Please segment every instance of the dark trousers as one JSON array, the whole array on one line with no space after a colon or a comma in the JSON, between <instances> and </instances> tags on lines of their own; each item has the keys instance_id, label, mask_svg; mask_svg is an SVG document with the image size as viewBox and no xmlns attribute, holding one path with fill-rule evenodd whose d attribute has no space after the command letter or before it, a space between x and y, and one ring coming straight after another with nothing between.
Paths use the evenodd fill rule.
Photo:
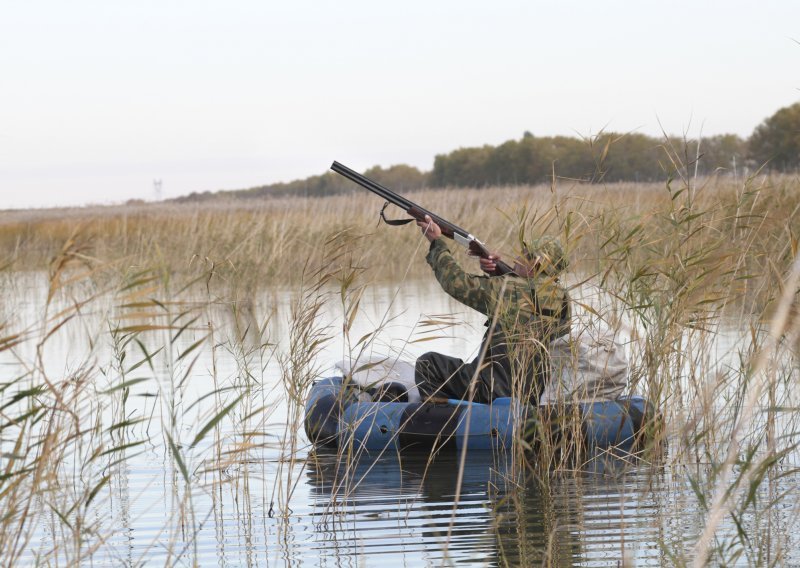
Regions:
<instances>
[{"instance_id":1,"label":"dark trousers","mask_svg":"<svg viewBox=\"0 0 800 568\"><path fill-rule=\"evenodd\" d=\"M490 403L494 398L511 396L508 371L497 361L484 360L476 377L476 368L478 370L479 358L467 364L461 359L429 351L417 359L415 366L415 379L423 400L432 396L453 399L468 399L471 381L475 378L473 402Z\"/></svg>"}]
</instances>

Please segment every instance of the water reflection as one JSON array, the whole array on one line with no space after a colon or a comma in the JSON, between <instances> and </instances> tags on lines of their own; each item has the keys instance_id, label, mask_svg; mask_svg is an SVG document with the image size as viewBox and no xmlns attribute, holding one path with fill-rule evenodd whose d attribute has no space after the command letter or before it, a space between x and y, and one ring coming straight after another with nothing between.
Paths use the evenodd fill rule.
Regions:
<instances>
[{"instance_id":1,"label":"water reflection","mask_svg":"<svg viewBox=\"0 0 800 568\"><path fill-rule=\"evenodd\" d=\"M496 561L497 549L494 537L495 506L507 492L507 486L514 481L509 476L509 459L489 452L475 452L469 455L469 466L465 469L460 494L456 497L459 455L443 455L430 462L425 455L385 455L377 458L366 456L351 461L340 457L334 452L316 452L310 459L308 475L318 547L321 557L344 555L369 554L372 565L401 561L416 564L423 561L438 564L447 559L460 563L466 560L492 564Z\"/></svg>"},{"instance_id":2,"label":"water reflection","mask_svg":"<svg viewBox=\"0 0 800 568\"><path fill-rule=\"evenodd\" d=\"M604 565L629 558L642 565L660 563L659 533L654 527L660 507L654 495L661 481L655 470L629 459L598 455L585 468L543 479L523 470L509 457L486 452L471 452L467 458L460 495L456 496L459 455L441 455L431 462L426 455L389 455L349 460L329 451L318 451L310 457L307 474L315 535L314 549L320 554L320 565L338 565L345 558L359 558L358 565L378 566L443 564L489 566L519 566L540 565L548 560L555 565Z\"/></svg>"}]
</instances>

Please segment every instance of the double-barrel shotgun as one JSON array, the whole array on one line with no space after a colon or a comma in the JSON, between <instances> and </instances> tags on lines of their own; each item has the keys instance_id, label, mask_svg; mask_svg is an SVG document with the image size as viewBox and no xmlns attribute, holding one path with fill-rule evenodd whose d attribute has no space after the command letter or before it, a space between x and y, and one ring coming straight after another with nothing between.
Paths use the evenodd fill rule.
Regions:
<instances>
[{"instance_id":1,"label":"double-barrel shotgun","mask_svg":"<svg viewBox=\"0 0 800 568\"><path fill-rule=\"evenodd\" d=\"M345 177L386 200L380 215L385 222L391 225L400 225L416 220L424 220L427 215L440 227L443 235L466 247L471 255L486 258L492 254L485 245L469 232L446 220L432 212L401 196L393 191L334 160L331 166L331 170ZM396 220L385 219L384 211L390 203L402 209L412 217L412 219ZM501 275L513 272L513 268L499 259L494 259L496 267L494 274Z\"/></svg>"}]
</instances>

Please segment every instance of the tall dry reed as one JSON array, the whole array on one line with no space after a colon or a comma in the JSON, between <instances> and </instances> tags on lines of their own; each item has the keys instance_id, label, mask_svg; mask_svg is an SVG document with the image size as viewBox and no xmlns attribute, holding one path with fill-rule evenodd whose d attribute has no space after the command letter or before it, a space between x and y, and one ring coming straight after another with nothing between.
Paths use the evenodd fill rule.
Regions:
<instances>
[{"instance_id":1,"label":"tall dry reed","mask_svg":"<svg viewBox=\"0 0 800 568\"><path fill-rule=\"evenodd\" d=\"M141 206L7 213L0 223L0 257L5 271L47 269L47 301L38 321L21 326L10 301L3 305L0 349L24 361L23 372L2 385L3 472L0 481L0 547L12 564L30 544L34 526L49 525L53 545L36 553L44 564L58 558L73 564L90 558L102 547L109 528L92 524L91 510L106 498L122 464L150 444L158 443L171 457L172 517L167 536L170 561L196 554L196 536L202 521L194 505L205 476L224 486L222 473L267 443L259 434L270 414L262 386L269 358L278 357L290 408L284 451L288 459L268 510L285 516L296 481L293 462L305 452L298 432L304 396L319 369L313 356L332 331L321 327L321 313L332 306L342 313L344 336L359 314L362 291L374 281L429 277L416 229L377 226L378 199L356 192L329 198ZM658 408L665 428L652 427L651 445L666 450L666 464L681 468L703 511L695 520L697 547L688 551L663 542L666 557L679 564L781 561L778 537L748 530L742 517L767 518L798 495L779 491L779 480L797 472L798 405L793 393L797 378L798 288L791 266L798 253L800 182L793 177L694 178L683 157L672 155L678 175L664 184L581 185L564 179L548 187L427 190L407 196L467 228L510 258L519 250L519 233L557 235L572 262L567 281L577 310L602 321L624 339L631 364L631 390L646 395ZM98 364L91 358L70 374L54 376L43 357L57 331L89 310L103 310L108 327L102 337L113 345L111 361ZM302 288L296 297L289 350L280 354L267 334L268 309L259 317L256 290ZM239 371L231 382L213 375L209 409L190 397L187 386L198 372L197 358L202 349L233 354ZM529 465L545 488L553 475L567 475L582 463L563 459L572 449L546 446ZM229 343L221 343L211 309L227 310L238 331ZM376 334L346 340L345 359L373 350ZM720 537L719 526L727 518L739 529ZM131 412L134 395L148 402ZM191 332L195 339L187 346L180 340ZM539 551L525 551L524 558L536 558Z\"/></svg>"}]
</instances>

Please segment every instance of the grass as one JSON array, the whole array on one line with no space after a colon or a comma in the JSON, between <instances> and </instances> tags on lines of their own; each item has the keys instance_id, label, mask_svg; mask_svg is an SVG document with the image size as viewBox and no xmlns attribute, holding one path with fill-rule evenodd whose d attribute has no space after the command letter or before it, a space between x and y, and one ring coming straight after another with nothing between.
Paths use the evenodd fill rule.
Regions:
<instances>
[{"instance_id":1,"label":"grass","mask_svg":"<svg viewBox=\"0 0 800 568\"><path fill-rule=\"evenodd\" d=\"M134 266L156 267L173 273L195 275L208 269L233 288L296 285L306 262L319 269L325 262L320 254L329 235L347 228L357 238L365 259L386 258L392 262L367 264L367 278L394 279L403 275L419 240L415 228L396 229L377 225L381 199L361 189L350 194L323 198L287 198L259 201L225 201L193 205L148 205L49 211L10 212L0 223L0 250L3 258L13 259L18 269L42 268L78 229L82 235L86 256ZM749 269L753 261L765 264L767 253L773 261L785 260L789 251L773 250L771 239L780 236L787 246L790 242L785 232L799 203L792 191L794 180L788 178L759 179L743 184L727 178L712 178L694 192L691 207L687 207L688 192L673 182L667 192L663 184L594 186L562 181L554 187L494 188L467 190L431 190L413 193L408 197L466 227L491 246L512 255L516 246L517 215L522 206L541 229L565 233L571 259L577 268L596 272L600 264L616 261L641 265L678 253L688 245L672 241L676 228L699 228L705 234L688 244L714 237L714 233L735 238L714 257L727 266L726 256L746 248ZM411 264L410 277L425 276L427 268L421 261ZM702 219L686 218L702 212ZM759 236L755 243L742 240Z\"/></svg>"},{"instance_id":2,"label":"grass","mask_svg":"<svg viewBox=\"0 0 800 568\"><path fill-rule=\"evenodd\" d=\"M291 547L291 504L307 449L300 434L303 398L320 370L320 350L335 337L342 342L344 359L368 352L387 329L389 315L368 335L351 336L354 321L362 315L364 291L377 282L402 283L431 276L423 260L425 244L416 229L376 226L380 201L370 194L358 192L328 198L113 207L52 211L8 212L0 222L0 263L5 302L0 311L0 352L19 372L0 384L0 511L0 548L8 565L16 563L43 526L50 527L50 544L34 547L38 563L81 563L95 557L113 535L97 511L113 502L112 487L128 463L155 446L166 456L172 492L165 532L156 541L170 564L198 557L197 534L208 520L197 499L225 489L240 497L260 485L263 509L282 522L283 546ZM776 532L750 529L746 519L772 519L798 498L781 481L797 474L798 403L795 394L800 326L798 267L800 180L792 176L695 179L674 155L676 177L664 184L581 185L567 180L541 187L427 190L406 196L468 229L509 258L519 249L520 236L544 233L560 236L571 262L568 281L578 311L601 321L625 341L630 360L632 389L647 395L663 414L665 426L652 441L668 466L679 467L702 512L693 549L664 539L663 557L679 565L780 564L788 552ZM558 477L574 476L593 457L564 451L557 439L531 459L518 459L546 495ZM81 365L56 371L48 361L61 333L77 324L88 354ZM275 311L256 300L265 289L292 298L287 343L269 336ZM47 273L42 313L26 314L13 301L26 294L25 275ZM523 544L506 557L558 564L557 522L543 551ZM280 456L276 470L251 478L244 464L260 460L266 447ZM500 508L522 519L527 499L512 492ZM280 373L285 408L274 406L273 373ZM346 476L338 490L345 497L355 491L359 481ZM217 364L221 358L234 361L235 373L222 377ZM276 419L285 427L280 441L265 434ZM325 314L334 312L342 330L328 327ZM356 462L350 446L339 457ZM719 531L725 522L737 530Z\"/></svg>"}]
</instances>

